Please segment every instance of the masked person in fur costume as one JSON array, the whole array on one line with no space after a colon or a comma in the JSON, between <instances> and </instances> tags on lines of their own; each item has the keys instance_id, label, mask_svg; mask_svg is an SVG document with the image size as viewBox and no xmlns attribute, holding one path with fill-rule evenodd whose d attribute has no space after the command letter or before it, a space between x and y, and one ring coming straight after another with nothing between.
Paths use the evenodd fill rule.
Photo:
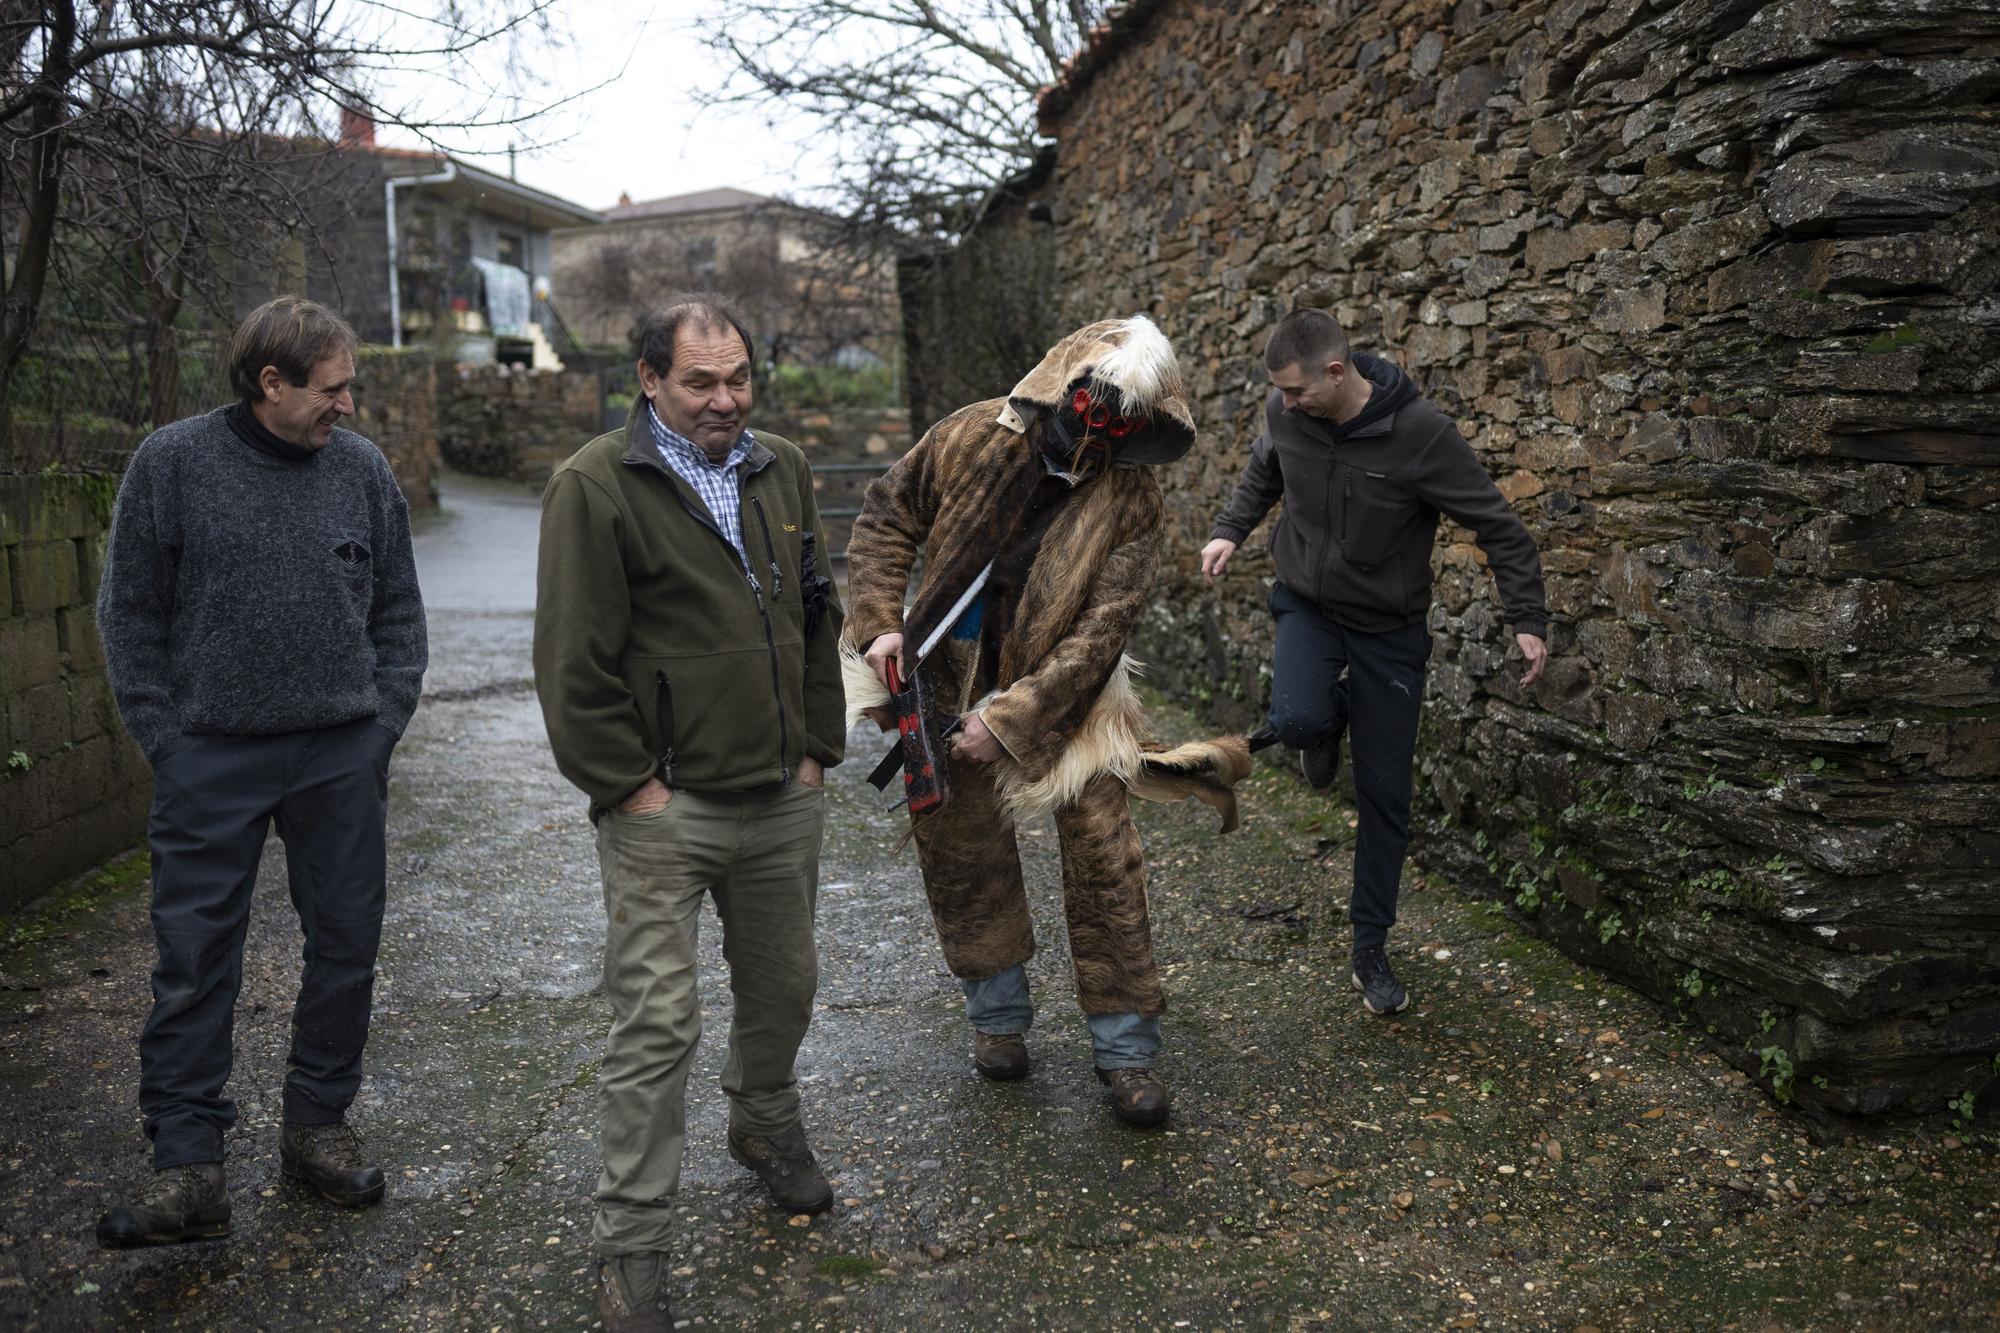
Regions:
<instances>
[{"instance_id":1,"label":"masked person in fur costume","mask_svg":"<svg viewBox=\"0 0 2000 1333\"><path fill-rule=\"evenodd\" d=\"M1128 794L1171 800L1192 794L1223 811L1225 832L1236 823L1232 787L1250 768L1240 737L1163 751L1146 743L1125 642L1154 579L1162 537L1163 501L1154 469L1181 457L1193 444L1193 421L1170 344L1148 319L1095 322L1063 339L1008 397L969 405L943 419L867 493L848 548L849 612L843 647L850 712L890 727L890 663L904 679L919 671L942 711L962 719L946 764L949 800L913 823L923 880L947 963L965 986L976 1070L990 1079L1019 1079L1030 1070L1024 1036L1033 1014L1023 965L1036 949L1015 838L1015 819L1053 813L1060 841L1065 908L1079 1002L1088 1020L1098 1074L1123 1122L1151 1126L1167 1118L1170 1095L1156 1068L1165 1005L1151 943L1142 845L1128 810ZM924 574L906 614L905 595L921 548Z\"/></svg>"}]
</instances>

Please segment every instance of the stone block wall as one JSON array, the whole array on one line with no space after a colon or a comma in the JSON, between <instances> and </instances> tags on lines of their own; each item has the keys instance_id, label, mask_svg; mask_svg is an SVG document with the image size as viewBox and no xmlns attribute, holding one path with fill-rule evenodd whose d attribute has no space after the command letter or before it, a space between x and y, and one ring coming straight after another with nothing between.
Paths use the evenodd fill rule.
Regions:
<instances>
[{"instance_id":1,"label":"stone block wall","mask_svg":"<svg viewBox=\"0 0 2000 1333\"><path fill-rule=\"evenodd\" d=\"M438 504L438 477L442 465L438 436L437 366L434 360L420 351L365 347L357 357L357 378L361 385L353 428L373 441L387 458L412 512L435 510Z\"/></svg>"},{"instance_id":2,"label":"stone block wall","mask_svg":"<svg viewBox=\"0 0 2000 1333\"><path fill-rule=\"evenodd\" d=\"M753 412L750 423L754 428L773 432L801 446L814 470L814 490L831 556L844 554L867 486L913 445L909 411L905 409L835 407L824 409L789 408L770 413Z\"/></svg>"},{"instance_id":3,"label":"stone block wall","mask_svg":"<svg viewBox=\"0 0 2000 1333\"><path fill-rule=\"evenodd\" d=\"M906 409L834 407L825 409L787 408L771 412L753 410L748 422L754 429L770 431L799 445L814 463L880 461L886 465L907 451L912 441L910 415Z\"/></svg>"},{"instance_id":4,"label":"stone block wall","mask_svg":"<svg viewBox=\"0 0 2000 1333\"><path fill-rule=\"evenodd\" d=\"M119 721L94 620L94 605L116 476L97 474L0 475L0 724L0 913L130 847L143 835L150 794L150 769Z\"/></svg>"},{"instance_id":5,"label":"stone block wall","mask_svg":"<svg viewBox=\"0 0 2000 1333\"><path fill-rule=\"evenodd\" d=\"M1265 392L1261 343L1275 317L1299 303L1335 310L1359 346L1394 358L1454 418L1542 546L1555 622L1547 678L1526 695L1489 580L1464 531L1441 532L1420 788L1419 854L1463 884L1492 893L1566 949L1674 1004L1779 1097L1838 1112L1926 1111L1993 1086L2000 1039L2000 543L2000 8L1961 1L1334 0L1314 5L1142 0L1126 9L1043 102L1060 157L1049 191L1069 321L1147 310L1178 343L1200 408L1202 443L1171 476L1168 562L1143 645L1157 679L1239 723L1257 715L1268 691L1267 524L1216 591L1202 587L1195 557L1245 458Z\"/></svg>"},{"instance_id":6,"label":"stone block wall","mask_svg":"<svg viewBox=\"0 0 2000 1333\"><path fill-rule=\"evenodd\" d=\"M471 474L521 481L539 489L559 463L603 430L604 384L595 371L532 372L501 366L448 366L439 368L438 434L442 457L451 467Z\"/></svg>"}]
</instances>

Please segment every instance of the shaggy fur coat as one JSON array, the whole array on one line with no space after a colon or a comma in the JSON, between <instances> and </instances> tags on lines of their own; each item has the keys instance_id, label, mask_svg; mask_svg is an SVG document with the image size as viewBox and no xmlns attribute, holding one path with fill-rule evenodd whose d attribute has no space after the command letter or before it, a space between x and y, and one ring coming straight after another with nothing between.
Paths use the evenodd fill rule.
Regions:
<instances>
[{"instance_id":1,"label":"shaggy fur coat","mask_svg":"<svg viewBox=\"0 0 2000 1333\"><path fill-rule=\"evenodd\" d=\"M1015 815L1051 812L1073 801L1097 776L1111 773L1139 796L1171 800L1193 795L1222 811L1226 830L1237 822L1232 787L1250 768L1240 737L1164 751L1149 744L1125 644L1153 582L1160 556L1164 508L1154 468L1113 468L1081 485L1065 502L1040 542L998 645L980 645L996 658L951 672L958 680L990 679L993 689L979 715L1007 752L992 772L1004 809ZM868 492L848 545L849 605L842 652L850 717L866 715L889 727L888 694L861 658L869 644L882 634L902 632L910 653L994 555L1008 515L1017 512L1044 475L1034 444L1034 422L1089 376L1116 384L1157 419L1192 436L1192 414L1166 341L1144 319L1093 323L1062 340L1008 397L969 405L941 421ZM905 598L920 548L924 574L906 616Z\"/></svg>"}]
</instances>

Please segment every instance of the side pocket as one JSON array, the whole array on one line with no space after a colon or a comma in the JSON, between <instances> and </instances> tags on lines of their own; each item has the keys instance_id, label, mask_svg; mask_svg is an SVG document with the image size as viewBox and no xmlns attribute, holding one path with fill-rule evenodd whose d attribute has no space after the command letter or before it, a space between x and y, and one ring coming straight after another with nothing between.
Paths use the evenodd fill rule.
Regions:
<instances>
[{"instance_id":1,"label":"side pocket","mask_svg":"<svg viewBox=\"0 0 2000 1333\"><path fill-rule=\"evenodd\" d=\"M670 789L674 786L673 773L675 729L671 686L663 670L656 670L656 749L660 781Z\"/></svg>"},{"instance_id":2,"label":"side pocket","mask_svg":"<svg viewBox=\"0 0 2000 1333\"><path fill-rule=\"evenodd\" d=\"M183 732L166 741L157 751L147 757L149 765L156 772L168 761L192 745L195 739L192 733Z\"/></svg>"}]
</instances>

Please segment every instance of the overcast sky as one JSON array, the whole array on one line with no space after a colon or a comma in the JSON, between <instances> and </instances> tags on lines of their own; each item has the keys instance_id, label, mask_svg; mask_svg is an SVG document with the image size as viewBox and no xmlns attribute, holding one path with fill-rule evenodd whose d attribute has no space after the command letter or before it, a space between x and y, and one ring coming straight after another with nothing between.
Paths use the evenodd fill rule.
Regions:
<instances>
[{"instance_id":1,"label":"overcast sky","mask_svg":"<svg viewBox=\"0 0 2000 1333\"><path fill-rule=\"evenodd\" d=\"M456 153L479 166L505 172L509 142L548 142L517 155L516 174L521 181L594 209L608 208L625 191L638 200L727 186L769 194L795 194L828 184L828 175L815 156L794 146L808 138L811 126L795 119L769 130L764 110L700 111L692 94L696 87L718 85L720 70L699 37L701 19L723 12L726 0L664 0L660 3L619 5L573 0L563 8L568 47L548 50L537 43L524 53L539 82L525 89L529 102L575 98L529 130L454 131L440 136L455 150L468 142L487 150L487 154ZM401 143L394 132L383 132L383 143Z\"/></svg>"}]
</instances>

